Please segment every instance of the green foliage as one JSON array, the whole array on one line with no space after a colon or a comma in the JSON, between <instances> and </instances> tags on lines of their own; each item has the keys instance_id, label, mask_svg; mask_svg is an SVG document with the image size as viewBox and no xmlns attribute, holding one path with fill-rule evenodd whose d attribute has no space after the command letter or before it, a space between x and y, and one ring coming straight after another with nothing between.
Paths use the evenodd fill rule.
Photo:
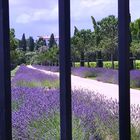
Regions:
<instances>
[{"instance_id":1,"label":"green foliage","mask_svg":"<svg viewBox=\"0 0 140 140\"><path fill-rule=\"evenodd\" d=\"M98 52L101 51L102 53L103 60L107 61L111 60L111 67L109 63L104 63L104 67L109 68L118 68L117 64L113 62L117 60L118 60L118 19L113 15L109 15L111 16L106 17L99 21L96 21L94 17L91 17L94 31L92 31L88 29L83 29L79 30L76 26L75 28L73 37L71 39L71 56L72 62L79 62L80 60L80 66L86 66L95 67L95 65L92 66L92 61L97 61ZM58 65L59 55L59 48L58 48L54 38L54 35L52 34L49 41L48 47L46 46L46 42L41 36L34 44L34 40L31 36L28 40L28 47L27 49L27 45L25 37L24 33L21 41L15 38L15 30L11 28L10 33L11 58L12 67L14 68L15 67L19 64L25 63L30 64L54 65ZM140 19L138 19L130 24L132 39L131 48L130 46L131 52L132 52L134 57L138 60L140 59ZM138 69L140 69L139 63L136 63L135 66ZM88 62L87 64L83 62Z\"/></svg>"},{"instance_id":2,"label":"green foliage","mask_svg":"<svg viewBox=\"0 0 140 140\"><path fill-rule=\"evenodd\" d=\"M90 62L89 65L90 63L90 67L96 67L96 62Z\"/></svg>"},{"instance_id":3,"label":"green foliage","mask_svg":"<svg viewBox=\"0 0 140 140\"><path fill-rule=\"evenodd\" d=\"M15 38L15 31L12 27L12 29L10 29L10 48L11 50L15 50L17 48L18 44L18 39Z\"/></svg>"},{"instance_id":4,"label":"green foliage","mask_svg":"<svg viewBox=\"0 0 140 140\"><path fill-rule=\"evenodd\" d=\"M103 64L104 69L105 68L109 68L107 69L112 68L112 62L110 61L104 61ZM95 69L96 65L96 62L89 62L90 67L94 67ZM114 68L117 69L118 69L118 61L114 61ZM80 62L76 62L75 65L76 67L80 67ZM140 68L140 62L135 63L138 65L136 66ZM86 61L85 63L85 67L88 67L88 63Z\"/></svg>"},{"instance_id":5,"label":"green foliage","mask_svg":"<svg viewBox=\"0 0 140 140\"><path fill-rule=\"evenodd\" d=\"M75 30L74 33L75 33L71 40L72 46L71 44L72 53L73 57L71 58L75 59L77 55L78 55L81 61L81 66L85 66L82 64L84 64L83 62L85 59L86 52L87 54L90 50L91 44L90 46L92 38L92 37L91 33L92 34L91 30L85 30L83 29L79 31L75 26Z\"/></svg>"},{"instance_id":6,"label":"green foliage","mask_svg":"<svg viewBox=\"0 0 140 140\"><path fill-rule=\"evenodd\" d=\"M102 55L101 51L98 51L97 54L97 58L96 67L103 67L103 64Z\"/></svg>"},{"instance_id":7,"label":"green foliage","mask_svg":"<svg viewBox=\"0 0 140 140\"><path fill-rule=\"evenodd\" d=\"M36 42L35 48L37 51L40 47L45 46L46 46L46 43L45 38L44 40L41 36Z\"/></svg>"},{"instance_id":8,"label":"green foliage","mask_svg":"<svg viewBox=\"0 0 140 140\"><path fill-rule=\"evenodd\" d=\"M93 16L91 17L94 30L92 33L91 30L83 30L85 29L80 30L76 27L75 26L74 35L71 40L72 56L72 60L74 61L81 60L81 66L84 66L84 61L92 61L89 59L91 59L90 55L92 54L92 57L94 54L94 61L96 61L98 54L100 51L104 53L104 55L107 55L106 59L107 57L108 59L108 54L110 54L112 62L112 68L114 68L114 54L117 53L118 39L118 20L115 16L111 15L107 17L102 19L102 20L97 22ZM96 59L95 57L96 54Z\"/></svg>"},{"instance_id":9,"label":"green foliage","mask_svg":"<svg viewBox=\"0 0 140 140\"><path fill-rule=\"evenodd\" d=\"M48 45L50 49L51 48L55 46L57 46L57 44L54 37L54 36L53 32L50 37Z\"/></svg>"},{"instance_id":10,"label":"green foliage","mask_svg":"<svg viewBox=\"0 0 140 140\"><path fill-rule=\"evenodd\" d=\"M140 43L137 41L133 41L131 44L131 45L130 49L133 54L133 55L136 59L140 59Z\"/></svg>"},{"instance_id":11,"label":"green foliage","mask_svg":"<svg viewBox=\"0 0 140 140\"><path fill-rule=\"evenodd\" d=\"M10 49L11 63L11 69L14 69L17 65L22 63L24 60L23 61L24 57L23 59L24 55L21 51L18 50L18 43L19 43L18 39L15 38L15 30L14 29L10 29Z\"/></svg>"},{"instance_id":12,"label":"green foliage","mask_svg":"<svg viewBox=\"0 0 140 140\"><path fill-rule=\"evenodd\" d=\"M140 138L140 129L136 129L136 126L135 128L132 124L131 127L131 140L139 140Z\"/></svg>"},{"instance_id":13,"label":"green foliage","mask_svg":"<svg viewBox=\"0 0 140 140\"><path fill-rule=\"evenodd\" d=\"M29 52L25 53L25 58L26 64L32 64L32 61L35 61L35 56L38 54L35 52Z\"/></svg>"},{"instance_id":14,"label":"green foliage","mask_svg":"<svg viewBox=\"0 0 140 140\"><path fill-rule=\"evenodd\" d=\"M99 46L100 42L102 39L100 28L100 27L93 16L91 16L93 26L94 30L94 32L93 32L95 37L94 37L95 39L95 43L96 49L100 50L98 49L100 49Z\"/></svg>"},{"instance_id":15,"label":"green foliage","mask_svg":"<svg viewBox=\"0 0 140 140\"><path fill-rule=\"evenodd\" d=\"M25 63L25 52L21 51L23 50L15 49L17 50L12 50L10 51L11 59L11 64L14 69L17 65L23 64L21 63Z\"/></svg>"},{"instance_id":16,"label":"green foliage","mask_svg":"<svg viewBox=\"0 0 140 140\"><path fill-rule=\"evenodd\" d=\"M29 37L28 43L29 51L32 51L30 52L34 51L34 48L35 46L33 37Z\"/></svg>"},{"instance_id":17,"label":"green foliage","mask_svg":"<svg viewBox=\"0 0 140 140\"><path fill-rule=\"evenodd\" d=\"M136 60L135 63L135 67L136 69L140 69L140 60Z\"/></svg>"},{"instance_id":18,"label":"green foliage","mask_svg":"<svg viewBox=\"0 0 140 140\"><path fill-rule=\"evenodd\" d=\"M14 77L19 68L19 66L16 67L16 68L11 71L11 77Z\"/></svg>"},{"instance_id":19,"label":"green foliage","mask_svg":"<svg viewBox=\"0 0 140 140\"><path fill-rule=\"evenodd\" d=\"M90 132L86 125L85 126L81 124L81 120L78 118L74 116L73 115L72 124L72 134L73 140L88 140L93 134L93 136L97 136L101 139L99 140L118 140L119 136L119 134L117 133L119 129L118 128L118 122L114 122L114 127L106 127L106 123L105 125L100 119L99 121L98 116L96 120L96 121L93 122L93 126L96 126L96 130L95 128L94 132ZM60 114L57 112L59 111L53 111L46 117L45 115L38 119L39 120L34 120L29 124L28 131L32 134L31 138L34 139L40 139L51 140L49 139L56 140L60 140ZM132 140L136 140L140 138L140 136L138 132L136 131L135 127L131 126L131 135ZM111 119L110 121L112 121Z\"/></svg>"},{"instance_id":20,"label":"green foliage","mask_svg":"<svg viewBox=\"0 0 140 140\"><path fill-rule=\"evenodd\" d=\"M56 46L53 47L48 50L48 58L51 64L52 63L53 64L58 62L59 56L59 48Z\"/></svg>"},{"instance_id":21,"label":"green foliage","mask_svg":"<svg viewBox=\"0 0 140 140\"><path fill-rule=\"evenodd\" d=\"M103 63L105 69L106 68L112 68L112 64L111 61L107 61ZM117 69L118 69L118 62L116 60L114 63L114 68Z\"/></svg>"},{"instance_id":22,"label":"green foliage","mask_svg":"<svg viewBox=\"0 0 140 140\"><path fill-rule=\"evenodd\" d=\"M52 48L47 49L47 48L41 51L39 51L37 56L35 56L36 59L35 60L38 64L42 64L47 65L45 64L52 65L57 65L58 64L59 56L59 48L57 46L53 46ZM31 63L36 63L34 61Z\"/></svg>"},{"instance_id":23,"label":"green foliage","mask_svg":"<svg viewBox=\"0 0 140 140\"><path fill-rule=\"evenodd\" d=\"M34 138L39 138L47 140L60 140L60 114L57 112L52 112L49 116L45 117L45 116L41 118L38 120L32 121L29 126L29 128L28 128L31 133L36 137ZM80 119L77 118L73 116L73 120L72 124L73 128L72 130L73 136L73 140L87 140L87 138L85 138L83 131L83 129L80 123Z\"/></svg>"},{"instance_id":24,"label":"green foliage","mask_svg":"<svg viewBox=\"0 0 140 140\"><path fill-rule=\"evenodd\" d=\"M20 46L25 53L27 49L27 44L25 36L25 34L23 34L22 37L20 44L22 46Z\"/></svg>"},{"instance_id":25,"label":"green foliage","mask_svg":"<svg viewBox=\"0 0 140 140\"><path fill-rule=\"evenodd\" d=\"M132 37L132 39L137 41L140 42L140 18L136 20L130 24L131 31Z\"/></svg>"},{"instance_id":26,"label":"green foliage","mask_svg":"<svg viewBox=\"0 0 140 140\"><path fill-rule=\"evenodd\" d=\"M25 87L40 87L53 88L58 88L59 86L59 81L58 80L54 81L51 82L51 81L46 80L41 82L37 81L21 81L23 80L19 81L15 84L18 86Z\"/></svg>"},{"instance_id":27,"label":"green foliage","mask_svg":"<svg viewBox=\"0 0 140 140\"><path fill-rule=\"evenodd\" d=\"M102 38L101 43L100 41L100 45L102 52L103 52L107 54L110 54L111 55L111 59L110 59L112 62L112 67L114 70L114 55L117 49L118 45L118 20L119 19L115 18L115 16L111 15L107 17L102 19L102 20L98 22L99 26L100 26L100 30Z\"/></svg>"},{"instance_id":28,"label":"green foliage","mask_svg":"<svg viewBox=\"0 0 140 140\"><path fill-rule=\"evenodd\" d=\"M113 62L109 61L104 61L103 63L103 67L106 68L110 69L111 67L112 69L112 64L111 63ZM140 69L140 60L136 60L134 64L135 69ZM92 67L96 67L96 62L89 62L91 68ZM118 61L114 61L114 68L117 69L118 69ZM78 67L80 67L80 62L75 62L75 66ZM88 65L86 61L85 63L85 67L88 67Z\"/></svg>"}]
</instances>

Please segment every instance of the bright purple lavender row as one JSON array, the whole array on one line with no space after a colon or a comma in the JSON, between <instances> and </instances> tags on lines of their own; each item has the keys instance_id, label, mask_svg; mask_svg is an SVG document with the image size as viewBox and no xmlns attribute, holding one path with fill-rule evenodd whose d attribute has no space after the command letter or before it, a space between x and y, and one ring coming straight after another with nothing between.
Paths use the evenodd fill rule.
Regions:
<instances>
[{"instance_id":1,"label":"bright purple lavender row","mask_svg":"<svg viewBox=\"0 0 140 140\"><path fill-rule=\"evenodd\" d=\"M97 119L99 119L108 129L117 131L113 133L118 133L118 103L115 101L110 100L106 100L105 97L104 97L99 94L93 94L92 92L92 98L90 95L91 93L88 91L80 90L76 90L72 92L72 101L73 115L82 120L82 123L88 131L92 131L101 124L97 124ZM12 113L13 119L12 117L13 124L13 128L19 133L23 130L24 130L22 133L28 134L28 126L31 122L40 118L45 115L45 116L50 115L52 111L59 111L59 90L48 90L44 88L25 88L21 87L23 88L14 88L12 94L14 96L13 99L17 99L14 94L17 89L17 94L24 95L24 100L20 108ZM134 121L136 124L138 128L140 126L139 122L140 118L140 108L138 107L133 107L132 110L133 123ZM88 92L88 94L86 93L84 92Z\"/></svg>"},{"instance_id":2,"label":"bright purple lavender row","mask_svg":"<svg viewBox=\"0 0 140 140\"><path fill-rule=\"evenodd\" d=\"M118 84L118 70L109 69L103 68L93 68L81 67L79 68L72 68L72 74L82 77L92 77L99 81L101 81L111 83ZM136 88L140 88L140 70L131 70L130 73L130 82L131 80L130 86Z\"/></svg>"},{"instance_id":3,"label":"bright purple lavender row","mask_svg":"<svg viewBox=\"0 0 140 140\"><path fill-rule=\"evenodd\" d=\"M54 82L53 81L59 80L57 79L59 78L55 75L44 74L43 72L36 70L28 68L25 66L24 65L20 66L20 67L16 73L16 75L12 80L12 85L18 82L18 81L33 82L41 82L46 80Z\"/></svg>"},{"instance_id":4,"label":"bright purple lavender row","mask_svg":"<svg viewBox=\"0 0 140 140\"><path fill-rule=\"evenodd\" d=\"M12 112L13 132L13 137L15 137L18 139L24 139L30 139L30 135L31 135L28 130L28 127L30 123L39 119L43 117L44 116L46 117L51 115L52 111L56 111L59 112L59 89L50 89L38 87L31 88L27 87L20 87L14 86L15 84L14 83L22 79L26 81L26 80L30 79L31 81L35 79L36 81L49 80L54 79L59 77L54 77L35 70L30 69L24 66L22 66L19 70L16 75L12 81L12 102L15 103L19 101L21 101L17 108ZM109 133L112 133L118 135L118 116L119 118L118 109L118 101L108 100L106 98L99 94L95 94L85 90L74 90L72 93L72 109L74 116L75 116L81 120L81 125L83 125L85 129L84 131L90 131L90 133L94 133L95 130L103 131L103 129L106 133L108 128ZM132 122L135 127L138 128L140 127L140 108L138 105L137 107L133 106L132 105L131 110ZM105 128L99 128L103 125L100 124L102 123ZM41 74L41 79L40 77Z\"/></svg>"},{"instance_id":5,"label":"bright purple lavender row","mask_svg":"<svg viewBox=\"0 0 140 140\"><path fill-rule=\"evenodd\" d=\"M30 122L39 118L43 116L44 115L46 116L51 113L51 112L59 107L59 100L58 96L59 92L58 90L48 90L44 88L39 88L15 87L17 88L12 88L12 95L13 100L19 99L23 97L24 96L23 102L22 103L20 107L16 110L12 112L12 123L13 127L19 134L21 130L22 130L28 134L28 130L27 128ZM17 95L15 95L15 93L16 89L18 92L16 92ZM21 95L21 97L18 96Z\"/></svg>"}]
</instances>

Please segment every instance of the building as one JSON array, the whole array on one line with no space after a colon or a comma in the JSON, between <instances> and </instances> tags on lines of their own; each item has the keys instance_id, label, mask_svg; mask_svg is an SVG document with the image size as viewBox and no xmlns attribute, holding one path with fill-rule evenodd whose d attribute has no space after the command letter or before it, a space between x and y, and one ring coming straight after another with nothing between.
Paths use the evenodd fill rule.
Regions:
<instances>
[{"instance_id":1,"label":"building","mask_svg":"<svg viewBox=\"0 0 140 140\"><path fill-rule=\"evenodd\" d=\"M45 39L47 44L48 44L48 42L50 38L50 36L48 35L44 36L46 35L41 35L43 36L38 36L36 37ZM54 37L57 44L59 44L59 36L56 36Z\"/></svg>"}]
</instances>

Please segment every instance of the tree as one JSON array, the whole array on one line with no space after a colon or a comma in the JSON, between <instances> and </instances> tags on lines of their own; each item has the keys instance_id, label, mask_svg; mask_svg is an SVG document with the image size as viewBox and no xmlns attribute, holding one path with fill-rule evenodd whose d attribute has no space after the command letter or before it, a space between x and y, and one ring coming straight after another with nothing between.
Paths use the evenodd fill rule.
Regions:
<instances>
[{"instance_id":1,"label":"tree","mask_svg":"<svg viewBox=\"0 0 140 140\"><path fill-rule=\"evenodd\" d=\"M15 38L15 31L12 27L12 29L10 29L10 50L11 64L11 69L14 69L19 63L19 57L21 56L20 53L19 54L17 50L18 44L18 39Z\"/></svg>"},{"instance_id":2,"label":"tree","mask_svg":"<svg viewBox=\"0 0 140 140\"><path fill-rule=\"evenodd\" d=\"M114 55L116 50L118 46L118 19L114 17L116 16L113 15L111 15L107 17L102 19L99 23L98 21L98 25L99 25L102 38L101 43L100 41L100 46L103 52L110 54L112 63L112 67L114 70Z\"/></svg>"},{"instance_id":3,"label":"tree","mask_svg":"<svg viewBox=\"0 0 140 140\"><path fill-rule=\"evenodd\" d=\"M52 49L52 47L57 45L56 41L55 40L53 32L50 37L48 45L50 49L51 47Z\"/></svg>"},{"instance_id":4,"label":"tree","mask_svg":"<svg viewBox=\"0 0 140 140\"><path fill-rule=\"evenodd\" d=\"M94 30L95 42L96 47L99 51L99 45L102 38L101 39L101 34L99 25L98 24L93 16L91 16L92 21Z\"/></svg>"},{"instance_id":5,"label":"tree","mask_svg":"<svg viewBox=\"0 0 140 140\"><path fill-rule=\"evenodd\" d=\"M94 30L93 34L94 32L94 41L95 39L94 44L96 49L95 49L97 53L97 56L101 56L101 50L100 46L99 46L102 39L101 32L101 30L98 21L97 23L95 19L92 15L91 17ZM98 58L97 61L96 66L98 67L102 67L103 65L102 59L100 58Z\"/></svg>"},{"instance_id":6,"label":"tree","mask_svg":"<svg viewBox=\"0 0 140 140\"><path fill-rule=\"evenodd\" d=\"M138 60L140 57L140 18L136 20L135 21L130 23L130 28L131 36L130 40L131 38L130 43L130 49L131 51L130 56L131 54L130 59L130 69L133 69L134 68L134 64L133 63L134 57L132 56L135 56Z\"/></svg>"},{"instance_id":7,"label":"tree","mask_svg":"<svg viewBox=\"0 0 140 140\"><path fill-rule=\"evenodd\" d=\"M136 20L130 24L131 31L132 37L132 39L140 43L140 18Z\"/></svg>"},{"instance_id":8,"label":"tree","mask_svg":"<svg viewBox=\"0 0 140 140\"><path fill-rule=\"evenodd\" d=\"M29 51L34 51L34 48L35 46L33 37L29 37L28 43Z\"/></svg>"},{"instance_id":9,"label":"tree","mask_svg":"<svg viewBox=\"0 0 140 140\"><path fill-rule=\"evenodd\" d=\"M90 48L90 45L89 44L91 40L91 34L92 34L91 30L87 29L89 30L85 30L83 29L79 31L75 26L74 36L72 38L71 42L73 47L71 48L75 49L76 53L78 50L80 57L80 66L84 67L82 66L84 66L85 56L85 55Z\"/></svg>"},{"instance_id":10,"label":"tree","mask_svg":"<svg viewBox=\"0 0 140 140\"><path fill-rule=\"evenodd\" d=\"M10 29L10 48L11 50L15 50L16 49L18 45L18 41L15 37L15 31L12 27L12 29Z\"/></svg>"},{"instance_id":11,"label":"tree","mask_svg":"<svg viewBox=\"0 0 140 140\"><path fill-rule=\"evenodd\" d=\"M46 42L44 38L40 37L36 42L36 47L35 48L37 51L40 47L45 46L46 46Z\"/></svg>"},{"instance_id":12,"label":"tree","mask_svg":"<svg viewBox=\"0 0 140 140\"><path fill-rule=\"evenodd\" d=\"M140 59L140 43L135 40L133 41L132 41L131 45L130 50L134 56L135 57L137 58L135 59Z\"/></svg>"},{"instance_id":13,"label":"tree","mask_svg":"<svg viewBox=\"0 0 140 140\"><path fill-rule=\"evenodd\" d=\"M78 32L79 31L77 27L75 25L74 28L74 34L75 36Z\"/></svg>"},{"instance_id":14,"label":"tree","mask_svg":"<svg viewBox=\"0 0 140 140\"><path fill-rule=\"evenodd\" d=\"M26 37L25 39L25 34L23 34L22 37L20 44L23 51L26 52L27 48Z\"/></svg>"},{"instance_id":15,"label":"tree","mask_svg":"<svg viewBox=\"0 0 140 140\"><path fill-rule=\"evenodd\" d=\"M38 55L34 57L36 58L35 62L34 60L32 61L33 63L36 62L42 65L56 65L54 64L58 65L59 53L59 48L55 46L49 49L45 50L41 51L43 50L37 52Z\"/></svg>"},{"instance_id":16,"label":"tree","mask_svg":"<svg viewBox=\"0 0 140 140\"><path fill-rule=\"evenodd\" d=\"M80 59L79 53L77 49L73 44L73 43L71 43L71 60L73 64L73 66L75 66L75 62L78 62ZM72 42L73 42L73 38L72 37L71 42Z\"/></svg>"},{"instance_id":17,"label":"tree","mask_svg":"<svg viewBox=\"0 0 140 140\"><path fill-rule=\"evenodd\" d=\"M49 63L52 65L56 65L54 64L58 65L59 55L59 48L56 46L54 46L48 50L46 55L48 56Z\"/></svg>"},{"instance_id":18,"label":"tree","mask_svg":"<svg viewBox=\"0 0 140 140\"><path fill-rule=\"evenodd\" d=\"M26 53L25 52L25 56L26 64L32 64L34 62L32 61L36 61L34 60L33 60L37 54L37 52L33 52L31 51Z\"/></svg>"}]
</instances>

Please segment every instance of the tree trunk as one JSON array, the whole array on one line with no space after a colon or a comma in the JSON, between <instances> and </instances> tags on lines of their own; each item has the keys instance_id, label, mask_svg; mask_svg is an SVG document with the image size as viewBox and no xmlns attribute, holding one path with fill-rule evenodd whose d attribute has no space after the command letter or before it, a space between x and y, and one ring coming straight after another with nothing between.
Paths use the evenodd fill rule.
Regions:
<instances>
[{"instance_id":1,"label":"tree trunk","mask_svg":"<svg viewBox=\"0 0 140 140\"><path fill-rule=\"evenodd\" d=\"M81 56L80 65L82 67L84 67L84 52L81 52Z\"/></svg>"},{"instance_id":2,"label":"tree trunk","mask_svg":"<svg viewBox=\"0 0 140 140\"><path fill-rule=\"evenodd\" d=\"M58 60L57 59L56 66L59 66Z\"/></svg>"},{"instance_id":3,"label":"tree trunk","mask_svg":"<svg viewBox=\"0 0 140 140\"><path fill-rule=\"evenodd\" d=\"M89 58L88 60L88 67L90 67Z\"/></svg>"},{"instance_id":4,"label":"tree trunk","mask_svg":"<svg viewBox=\"0 0 140 140\"><path fill-rule=\"evenodd\" d=\"M114 69L114 56L115 55L111 54L111 59L112 65L112 69Z\"/></svg>"},{"instance_id":5,"label":"tree trunk","mask_svg":"<svg viewBox=\"0 0 140 140\"><path fill-rule=\"evenodd\" d=\"M98 50L97 55L96 67L103 67L103 65L102 54L100 50L99 52Z\"/></svg>"},{"instance_id":6,"label":"tree trunk","mask_svg":"<svg viewBox=\"0 0 140 140\"><path fill-rule=\"evenodd\" d=\"M73 62L73 67L75 67L75 62Z\"/></svg>"}]
</instances>

